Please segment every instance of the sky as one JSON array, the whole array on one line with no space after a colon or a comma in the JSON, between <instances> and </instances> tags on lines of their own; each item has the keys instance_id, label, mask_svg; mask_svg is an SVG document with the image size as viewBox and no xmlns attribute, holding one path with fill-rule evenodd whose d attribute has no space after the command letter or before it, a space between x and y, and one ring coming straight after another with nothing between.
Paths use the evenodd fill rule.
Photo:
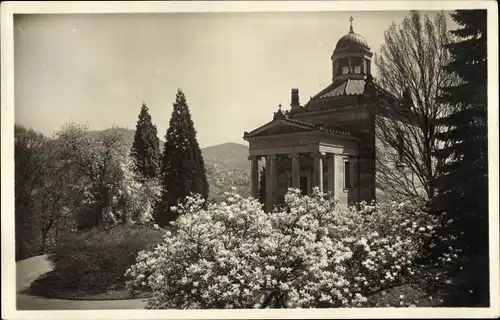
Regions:
<instances>
[{"instance_id":1,"label":"sky","mask_svg":"<svg viewBox=\"0 0 500 320\"><path fill-rule=\"evenodd\" d=\"M353 12L196 13L176 13L21 15L14 16L15 121L50 136L66 122L86 123L92 131L117 126L134 130L142 102L146 103L162 141L168 127L173 104L178 87L183 90L190 108L200 146L205 147L227 142L246 143L242 138L244 131L250 131L270 121L281 103L285 110L289 108L291 88L299 88L300 103L304 104L315 94L331 82L331 55L338 39L349 31L349 17L353 16L354 31L364 37L376 55L384 41L384 33L392 22L400 23L409 11ZM421 12L432 16L436 12ZM376 78L376 68L372 66L373 73Z\"/></svg>"}]
</instances>

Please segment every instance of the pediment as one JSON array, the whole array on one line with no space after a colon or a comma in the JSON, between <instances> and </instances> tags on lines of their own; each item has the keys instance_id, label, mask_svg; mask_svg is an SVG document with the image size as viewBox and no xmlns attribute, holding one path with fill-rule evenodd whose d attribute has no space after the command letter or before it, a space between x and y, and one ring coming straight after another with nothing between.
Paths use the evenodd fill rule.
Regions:
<instances>
[{"instance_id":1,"label":"pediment","mask_svg":"<svg viewBox=\"0 0 500 320\"><path fill-rule=\"evenodd\" d=\"M265 136L272 135L287 134L313 131L314 129L309 126L295 123L285 120L280 120L278 121L274 121L267 124L247 134L248 137Z\"/></svg>"}]
</instances>

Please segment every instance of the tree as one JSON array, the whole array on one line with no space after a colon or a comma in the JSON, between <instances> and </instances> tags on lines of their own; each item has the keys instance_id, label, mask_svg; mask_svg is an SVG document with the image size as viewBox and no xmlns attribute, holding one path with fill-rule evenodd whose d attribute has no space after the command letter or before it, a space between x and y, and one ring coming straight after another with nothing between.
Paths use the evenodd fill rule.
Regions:
<instances>
[{"instance_id":1,"label":"tree","mask_svg":"<svg viewBox=\"0 0 500 320\"><path fill-rule=\"evenodd\" d=\"M97 133L90 133L87 127L75 124L67 124L56 133L59 145L59 152L58 157L64 162L70 163L74 169L72 173L76 178L73 187L82 193L82 209L78 215L78 227L83 229L103 225L112 205L112 195L115 182L120 180L121 171L119 159L125 154L123 137L116 130L108 130Z\"/></svg>"},{"instance_id":2,"label":"tree","mask_svg":"<svg viewBox=\"0 0 500 320\"><path fill-rule=\"evenodd\" d=\"M438 159L432 155L438 147L437 133L442 129L433 120L450 113L452 107L447 103L436 99L440 88L451 85L456 82L456 77L441 68L450 62L450 54L444 46L450 43L451 37L447 30L446 20L443 12L438 12L433 20L426 15L422 18L418 11L411 11L410 15L406 17L400 25L392 24L385 34L385 42L382 46L380 57L375 60L379 71L378 84L391 95L403 103L399 103L395 106L388 103L382 103L381 114L376 120L378 141L380 142L378 154L383 154L390 150L396 151L391 155L377 157L377 172L379 181L386 194L395 197L416 197L432 198L436 192L434 182L443 159Z\"/></svg>"},{"instance_id":3,"label":"tree","mask_svg":"<svg viewBox=\"0 0 500 320\"><path fill-rule=\"evenodd\" d=\"M146 222L151 214L151 208L156 196L154 181L146 181L142 182L135 175L127 155L128 149L122 136L118 130L113 129L102 131L97 133L89 132L86 127L74 124L66 124L56 135L58 142L58 156L61 162L69 164L66 176L71 182L67 187L77 191L80 196L75 201L75 207L79 209L76 215L79 229L85 229L100 226L108 227L121 223L132 223L136 220Z\"/></svg>"},{"instance_id":4,"label":"tree","mask_svg":"<svg viewBox=\"0 0 500 320\"><path fill-rule=\"evenodd\" d=\"M46 174L43 185L40 187L40 191L34 199L36 202L36 208L38 219L38 226L40 230L41 245L40 254L44 254L50 246L56 242L61 234L68 231L73 228L74 224L73 214L76 206L73 199L78 198L78 191L71 187L71 176L68 175L72 169L68 163L59 160L57 156L58 148L57 141L53 139L48 139L45 145L46 155L47 153Z\"/></svg>"},{"instance_id":5,"label":"tree","mask_svg":"<svg viewBox=\"0 0 500 320\"><path fill-rule=\"evenodd\" d=\"M156 178L158 176L160 164L160 152L159 139L157 135L157 130L156 126L152 124L151 117L148 111L148 107L143 102L136 127L133 144L131 150L131 155L136 169L140 177L148 179Z\"/></svg>"},{"instance_id":6,"label":"tree","mask_svg":"<svg viewBox=\"0 0 500 320\"><path fill-rule=\"evenodd\" d=\"M161 171L162 179L162 192L161 201L156 217L157 223L162 227L177 218L177 213L171 209L176 206L192 193L200 194L204 199L208 199L208 185L203 157L198 143L196 137L196 133L184 93L179 89L177 93L170 121L169 127L166 131L164 148L162 156L162 167Z\"/></svg>"},{"instance_id":7,"label":"tree","mask_svg":"<svg viewBox=\"0 0 500 320\"><path fill-rule=\"evenodd\" d=\"M457 235L457 246L464 251L466 282L453 298L452 304L487 305L489 300L488 251L488 157L487 112L487 10L460 10L450 15L461 27L451 32L458 37L458 41L445 45L453 58L444 69L448 73L458 75L461 80L458 84L442 86L441 97L442 101L456 106L456 111L437 120L436 124L448 128L445 132L440 133L436 136L443 142L443 147L436 151L436 156L441 159L440 175L435 181L439 193L434 200L435 209L447 212L454 221L450 228L441 231L445 233Z\"/></svg>"},{"instance_id":8,"label":"tree","mask_svg":"<svg viewBox=\"0 0 500 320\"><path fill-rule=\"evenodd\" d=\"M15 173L16 180L15 184L16 234L16 259L23 259L33 255L46 253L48 246L56 241L59 234L71 229L71 222L70 199L72 195L67 188L68 182L67 168L56 157L56 142L49 138L31 129L28 129L21 125L15 125L15 162L16 166Z\"/></svg>"},{"instance_id":9,"label":"tree","mask_svg":"<svg viewBox=\"0 0 500 320\"><path fill-rule=\"evenodd\" d=\"M38 238L38 219L34 201L35 197L40 191L47 176L47 171L46 169L48 160L45 146L47 138L40 133L20 125L15 125L14 131L15 189L15 224L16 260L23 259L38 253L37 245L31 240Z\"/></svg>"},{"instance_id":10,"label":"tree","mask_svg":"<svg viewBox=\"0 0 500 320\"><path fill-rule=\"evenodd\" d=\"M261 204L265 204L266 200L266 169L267 168L263 167L260 174L259 187L259 201Z\"/></svg>"}]
</instances>

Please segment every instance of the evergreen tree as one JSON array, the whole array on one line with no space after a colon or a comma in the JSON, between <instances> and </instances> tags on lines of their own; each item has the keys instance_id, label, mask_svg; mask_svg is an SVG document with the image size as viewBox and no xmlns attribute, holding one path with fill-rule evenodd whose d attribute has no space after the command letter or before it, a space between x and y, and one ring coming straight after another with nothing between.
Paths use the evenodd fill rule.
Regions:
<instances>
[{"instance_id":1,"label":"evergreen tree","mask_svg":"<svg viewBox=\"0 0 500 320\"><path fill-rule=\"evenodd\" d=\"M455 293L448 304L455 305L466 305L476 306L488 304L489 297L488 260L488 180L487 133L487 10L460 10L450 15L460 28L451 32L459 39L447 46L454 60L445 67L448 72L458 74L462 81L458 84L442 88L441 100L457 107L455 112L439 120L435 123L449 129L438 136L445 147L437 152L437 156L447 160L441 168L442 176L436 180L438 195L434 201L435 208L450 215L453 220L450 228L441 232L452 232L458 236L457 246L462 249L465 260L463 264L466 280L464 286L454 289Z\"/></svg>"},{"instance_id":2,"label":"evergreen tree","mask_svg":"<svg viewBox=\"0 0 500 320\"><path fill-rule=\"evenodd\" d=\"M136 170L139 175L144 178L149 179L157 177L160 169L160 150L159 139L157 135L157 130L156 126L152 124L151 117L148 111L148 108L144 102L141 108L136 127L133 144L131 150L131 154L134 164Z\"/></svg>"},{"instance_id":3,"label":"evergreen tree","mask_svg":"<svg viewBox=\"0 0 500 320\"><path fill-rule=\"evenodd\" d=\"M260 174L259 189L259 202L263 204L265 204L266 198L266 169L267 168L263 167Z\"/></svg>"},{"instance_id":4,"label":"evergreen tree","mask_svg":"<svg viewBox=\"0 0 500 320\"><path fill-rule=\"evenodd\" d=\"M162 192L161 201L156 217L156 222L162 227L166 225L177 218L177 213L171 209L183 201L192 193L200 194L204 199L208 199L208 182L206 176L206 172L202 153L196 138L196 133L184 93L179 89L176 96L176 100L174 104L169 127L166 132L164 148L162 158Z\"/></svg>"}]
</instances>

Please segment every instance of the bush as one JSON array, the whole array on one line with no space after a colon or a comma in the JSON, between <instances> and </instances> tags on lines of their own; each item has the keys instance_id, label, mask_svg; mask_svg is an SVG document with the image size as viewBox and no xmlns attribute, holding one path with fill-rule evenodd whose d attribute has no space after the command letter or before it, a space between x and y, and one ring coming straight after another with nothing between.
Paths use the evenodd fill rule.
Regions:
<instances>
[{"instance_id":1,"label":"bush","mask_svg":"<svg viewBox=\"0 0 500 320\"><path fill-rule=\"evenodd\" d=\"M141 250L150 249L155 245L161 242L161 238L164 234L163 230L144 225L136 225L131 227L119 226L107 230L103 229L93 229L83 232L79 232L67 235L59 241L57 245L49 254L49 258L54 267L54 271L36 283L32 288L33 293L47 295L50 290L77 290L86 294L94 294L104 292L112 285L124 285L124 273L134 262L137 255Z\"/></svg>"},{"instance_id":2,"label":"bush","mask_svg":"<svg viewBox=\"0 0 500 320\"><path fill-rule=\"evenodd\" d=\"M203 200L199 197L188 198L186 203L178 208L181 217L173 223L177 228L177 234L164 237L164 242L152 251L142 251L137 258L137 262L125 273L131 278L126 285L131 290L152 289L152 295L146 308L216 308L347 307L368 305L368 297L384 289L403 283L406 277L411 277L417 270L417 261L421 256L422 248L433 233L438 220L426 212L419 203L389 203L372 206L362 204L360 209L353 208L343 209L336 207L336 201L327 197L316 190L312 196L301 196L299 190L291 190L285 197L286 207L266 214L257 200L243 198L235 194L227 194L225 202L208 204L207 208L203 210ZM401 296L398 305L412 304Z\"/></svg>"}]
</instances>

